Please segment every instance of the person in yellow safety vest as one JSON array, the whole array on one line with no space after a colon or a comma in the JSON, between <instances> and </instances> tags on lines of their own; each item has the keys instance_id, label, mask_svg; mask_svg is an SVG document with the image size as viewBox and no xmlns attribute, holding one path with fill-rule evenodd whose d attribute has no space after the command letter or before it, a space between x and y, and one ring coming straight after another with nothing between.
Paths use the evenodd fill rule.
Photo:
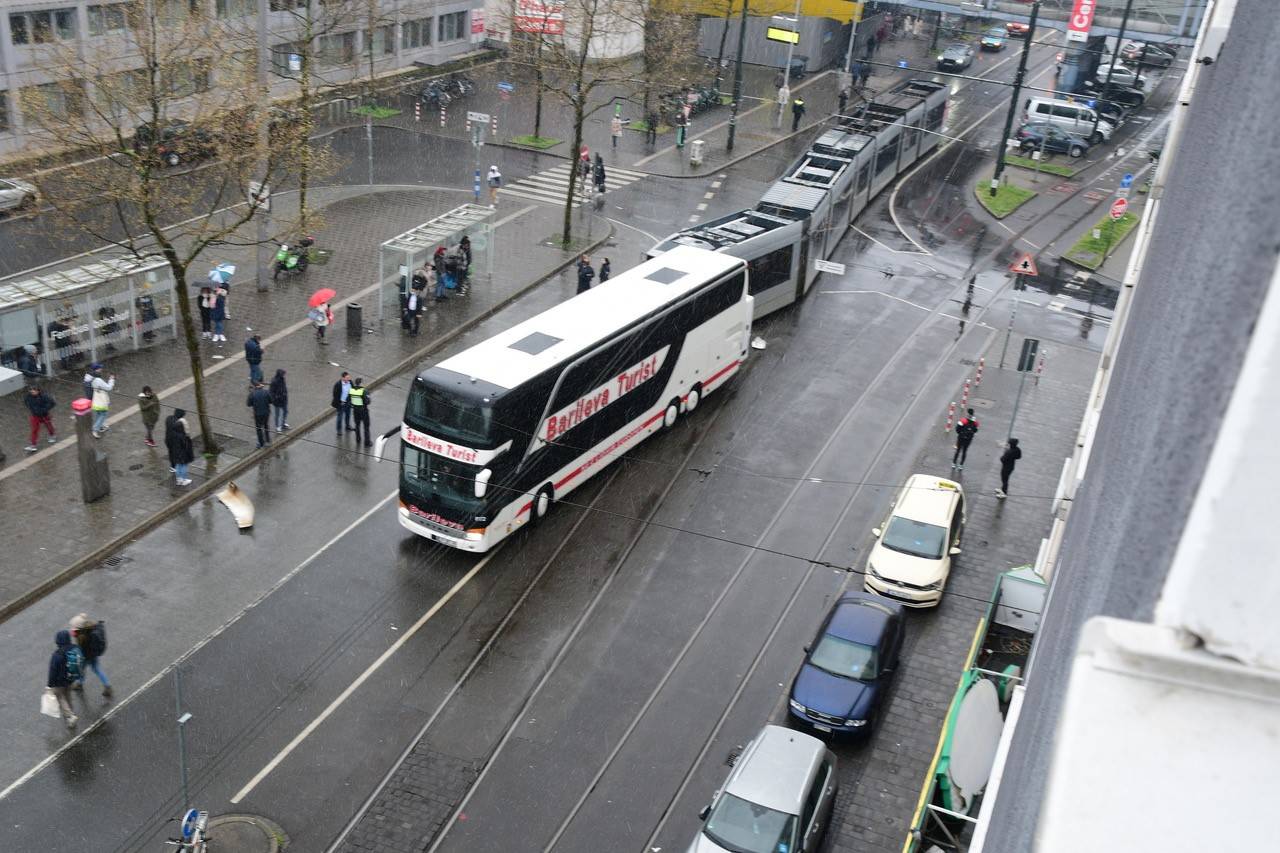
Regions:
<instances>
[{"instance_id":1,"label":"person in yellow safety vest","mask_svg":"<svg viewBox=\"0 0 1280 853\"><path fill-rule=\"evenodd\" d=\"M804 100L800 97L796 97L792 104L793 121L792 132L797 131L800 122L806 108Z\"/></svg>"},{"instance_id":2,"label":"person in yellow safety vest","mask_svg":"<svg viewBox=\"0 0 1280 853\"><path fill-rule=\"evenodd\" d=\"M359 442L361 438L361 425L363 424L364 437L363 442L365 447L372 447L371 429L369 409L371 404L371 394L363 387L363 378L357 378L352 384L349 394L349 401L355 424L354 428L356 441Z\"/></svg>"}]
</instances>

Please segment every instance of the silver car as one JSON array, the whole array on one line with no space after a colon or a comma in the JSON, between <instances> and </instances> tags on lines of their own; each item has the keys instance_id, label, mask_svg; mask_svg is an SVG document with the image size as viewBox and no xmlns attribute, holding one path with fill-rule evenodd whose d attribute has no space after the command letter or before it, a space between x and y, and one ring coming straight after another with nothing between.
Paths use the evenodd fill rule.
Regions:
<instances>
[{"instance_id":1,"label":"silver car","mask_svg":"<svg viewBox=\"0 0 1280 853\"><path fill-rule=\"evenodd\" d=\"M830 817L837 788L836 758L818 738L780 726L768 725L746 746L722 787L701 814L704 826L687 853L812 853L818 849Z\"/></svg>"},{"instance_id":2,"label":"silver car","mask_svg":"<svg viewBox=\"0 0 1280 853\"><path fill-rule=\"evenodd\" d=\"M0 212L7 212L24 210L35 204L37 197L37 191L34 185L18 179L0 179Z\"/></svg>"}]
</instances>

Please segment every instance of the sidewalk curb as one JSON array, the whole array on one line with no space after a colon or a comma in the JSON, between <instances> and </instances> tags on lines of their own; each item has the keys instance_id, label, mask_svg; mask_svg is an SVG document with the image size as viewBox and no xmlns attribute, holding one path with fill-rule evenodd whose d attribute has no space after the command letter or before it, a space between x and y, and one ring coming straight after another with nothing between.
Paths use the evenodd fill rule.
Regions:
<instances>
[{"instance_id":1,"label":"sidewalk curb","mask_svg":"<svg viewBox=\"0 0 1280 853\"><path fill-rule=\"evenodd\" d=\"M282 447L286 446L329 419L333 414L326 409L292 430L268 447L256 450L170 503L158 512L148 517L25 593L0 606L0 624L14 615L99 564L113 553L149 532L183 510L211 496L227 482L256 466ZM435 350L446 345L537 288L574 263L578 252L572 257L564 260L488 308L428 343L366 383L366 387L373 388L385 383ZM615 227L610 223L604 233L581 251L593 252L615 236Z\"/></svg>"}]
</instances>

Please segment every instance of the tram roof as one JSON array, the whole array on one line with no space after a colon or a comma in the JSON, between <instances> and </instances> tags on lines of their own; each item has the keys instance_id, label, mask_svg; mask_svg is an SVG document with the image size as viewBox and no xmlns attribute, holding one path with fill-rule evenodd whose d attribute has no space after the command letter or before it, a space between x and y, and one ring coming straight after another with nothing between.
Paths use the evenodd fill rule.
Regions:
<instances>
[{"instance_id":1,"label":"tram roof","mask_svg":"<svg viewBox=\"0 0 1280 853\"><path fill-rule=\"evenodd\" d=\"M695 290L705 282L744 266L743 260L728 255L682 245L619 274L583 293L438 363L438 367L508 390L613 336L633 322Z\"/></svg>"},{"instance_id":2,"label":"tram roof","mask_svg":"<svg viewBox=\"0 0 1280 853\"><path fill-rule=\"evenodd\" d=\"M790 224L791 220L753 210L744 210L709 221L678 233L662 245L675 244L715 250L738 244Z\"/></svg>"}]
</instances>

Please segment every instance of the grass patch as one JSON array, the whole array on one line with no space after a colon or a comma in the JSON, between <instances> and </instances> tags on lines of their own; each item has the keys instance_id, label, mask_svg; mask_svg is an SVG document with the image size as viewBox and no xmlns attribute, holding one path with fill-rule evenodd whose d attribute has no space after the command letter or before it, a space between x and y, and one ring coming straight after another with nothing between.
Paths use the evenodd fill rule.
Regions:
<instances>
[{"instance_id":1,"label":"grass patch","mask_svg":"<svg viewBox=\"0 0 1280 853\"><path fill-rule=\"evenodd\" d=\"M1076 265L1092 270L1097 270L1105 262L1104 253L1111 254L1138 222L1138 215L1127 213L1119 220L1113 220L1108 214L1098 221L1062 256ZM1095 239L1092 232L1096 229L1100 232L1100 237Z\"/></svg>"},{"instance_id":2,"label":"grass patch","mask_svg":"<svg viewBox=\"0 0 1280 853\"><path fill-rule=\"evenodd\" d=\"M1072 177L1084 167L1077 168L1048 162L1042 160L1039 165L1040 172L1067 177ZM1009 165L1034 170L1038 167L1036 161L1030 158L1014 155L1006 155L1005 162Z\"/></svg>"},{"instance_id":3,"label":"grass patch","mask_svg":"<svg viewBox=\"0 0 1280 853\"><path fill-rule=\"evenodd\" d=\"M384 119L393 117L401 114L402 110L390 107L377 105L365 105L351 110L351 114L370 117L376 119Z\"/></svg>"},{"instance_id":4,"label":"grass patch","mask_svg":"<svg viewBox=\"0 0 1280 853\"><path fill-rule=\"evenodd\" d=\"M982 206L995 217L1001 219L1009 215L1023 204L1038 195L1035 191L1009 184L1004 184L999 187L996 196L992 197L989 193L989 179L984 179L975 184L975 195Z\"/></svg>"},{"instance_id":5,"label":"grass patch","mask_svg":"<svg viewBox=\"0 0 1280 853\"><path fill-rule=\"evenodd\" d=\"M556 138L528 135L512 136L508 140L511 144L543 150L548 149L564 141Z\"/></svg>"},{"instance_id":6,"label":"grass patch","mask_svg":"<svg viewBox=\"0 0 1280 853\"><path fill-rule=\"evenodd\" d=\"M541 241L543 245L568 251L576 255L584 251L599 238L585 234L572 234L569 247L564 247L562 240L562 234L556 233Z\"/></svg>"},{"instance_id":7,"label":"grass patch","mask_svg":"<svg viewBox=\"0 0 1280 853\"><path fill-rule=\"evenodd\" d=\"M640 132L648 132L648 122L641 120L633 120L626 125L627 129ZM665 134L671 132L672 128L670 126L660 123L657 128L657 134Z\"/></svg>"}]
</instances>

